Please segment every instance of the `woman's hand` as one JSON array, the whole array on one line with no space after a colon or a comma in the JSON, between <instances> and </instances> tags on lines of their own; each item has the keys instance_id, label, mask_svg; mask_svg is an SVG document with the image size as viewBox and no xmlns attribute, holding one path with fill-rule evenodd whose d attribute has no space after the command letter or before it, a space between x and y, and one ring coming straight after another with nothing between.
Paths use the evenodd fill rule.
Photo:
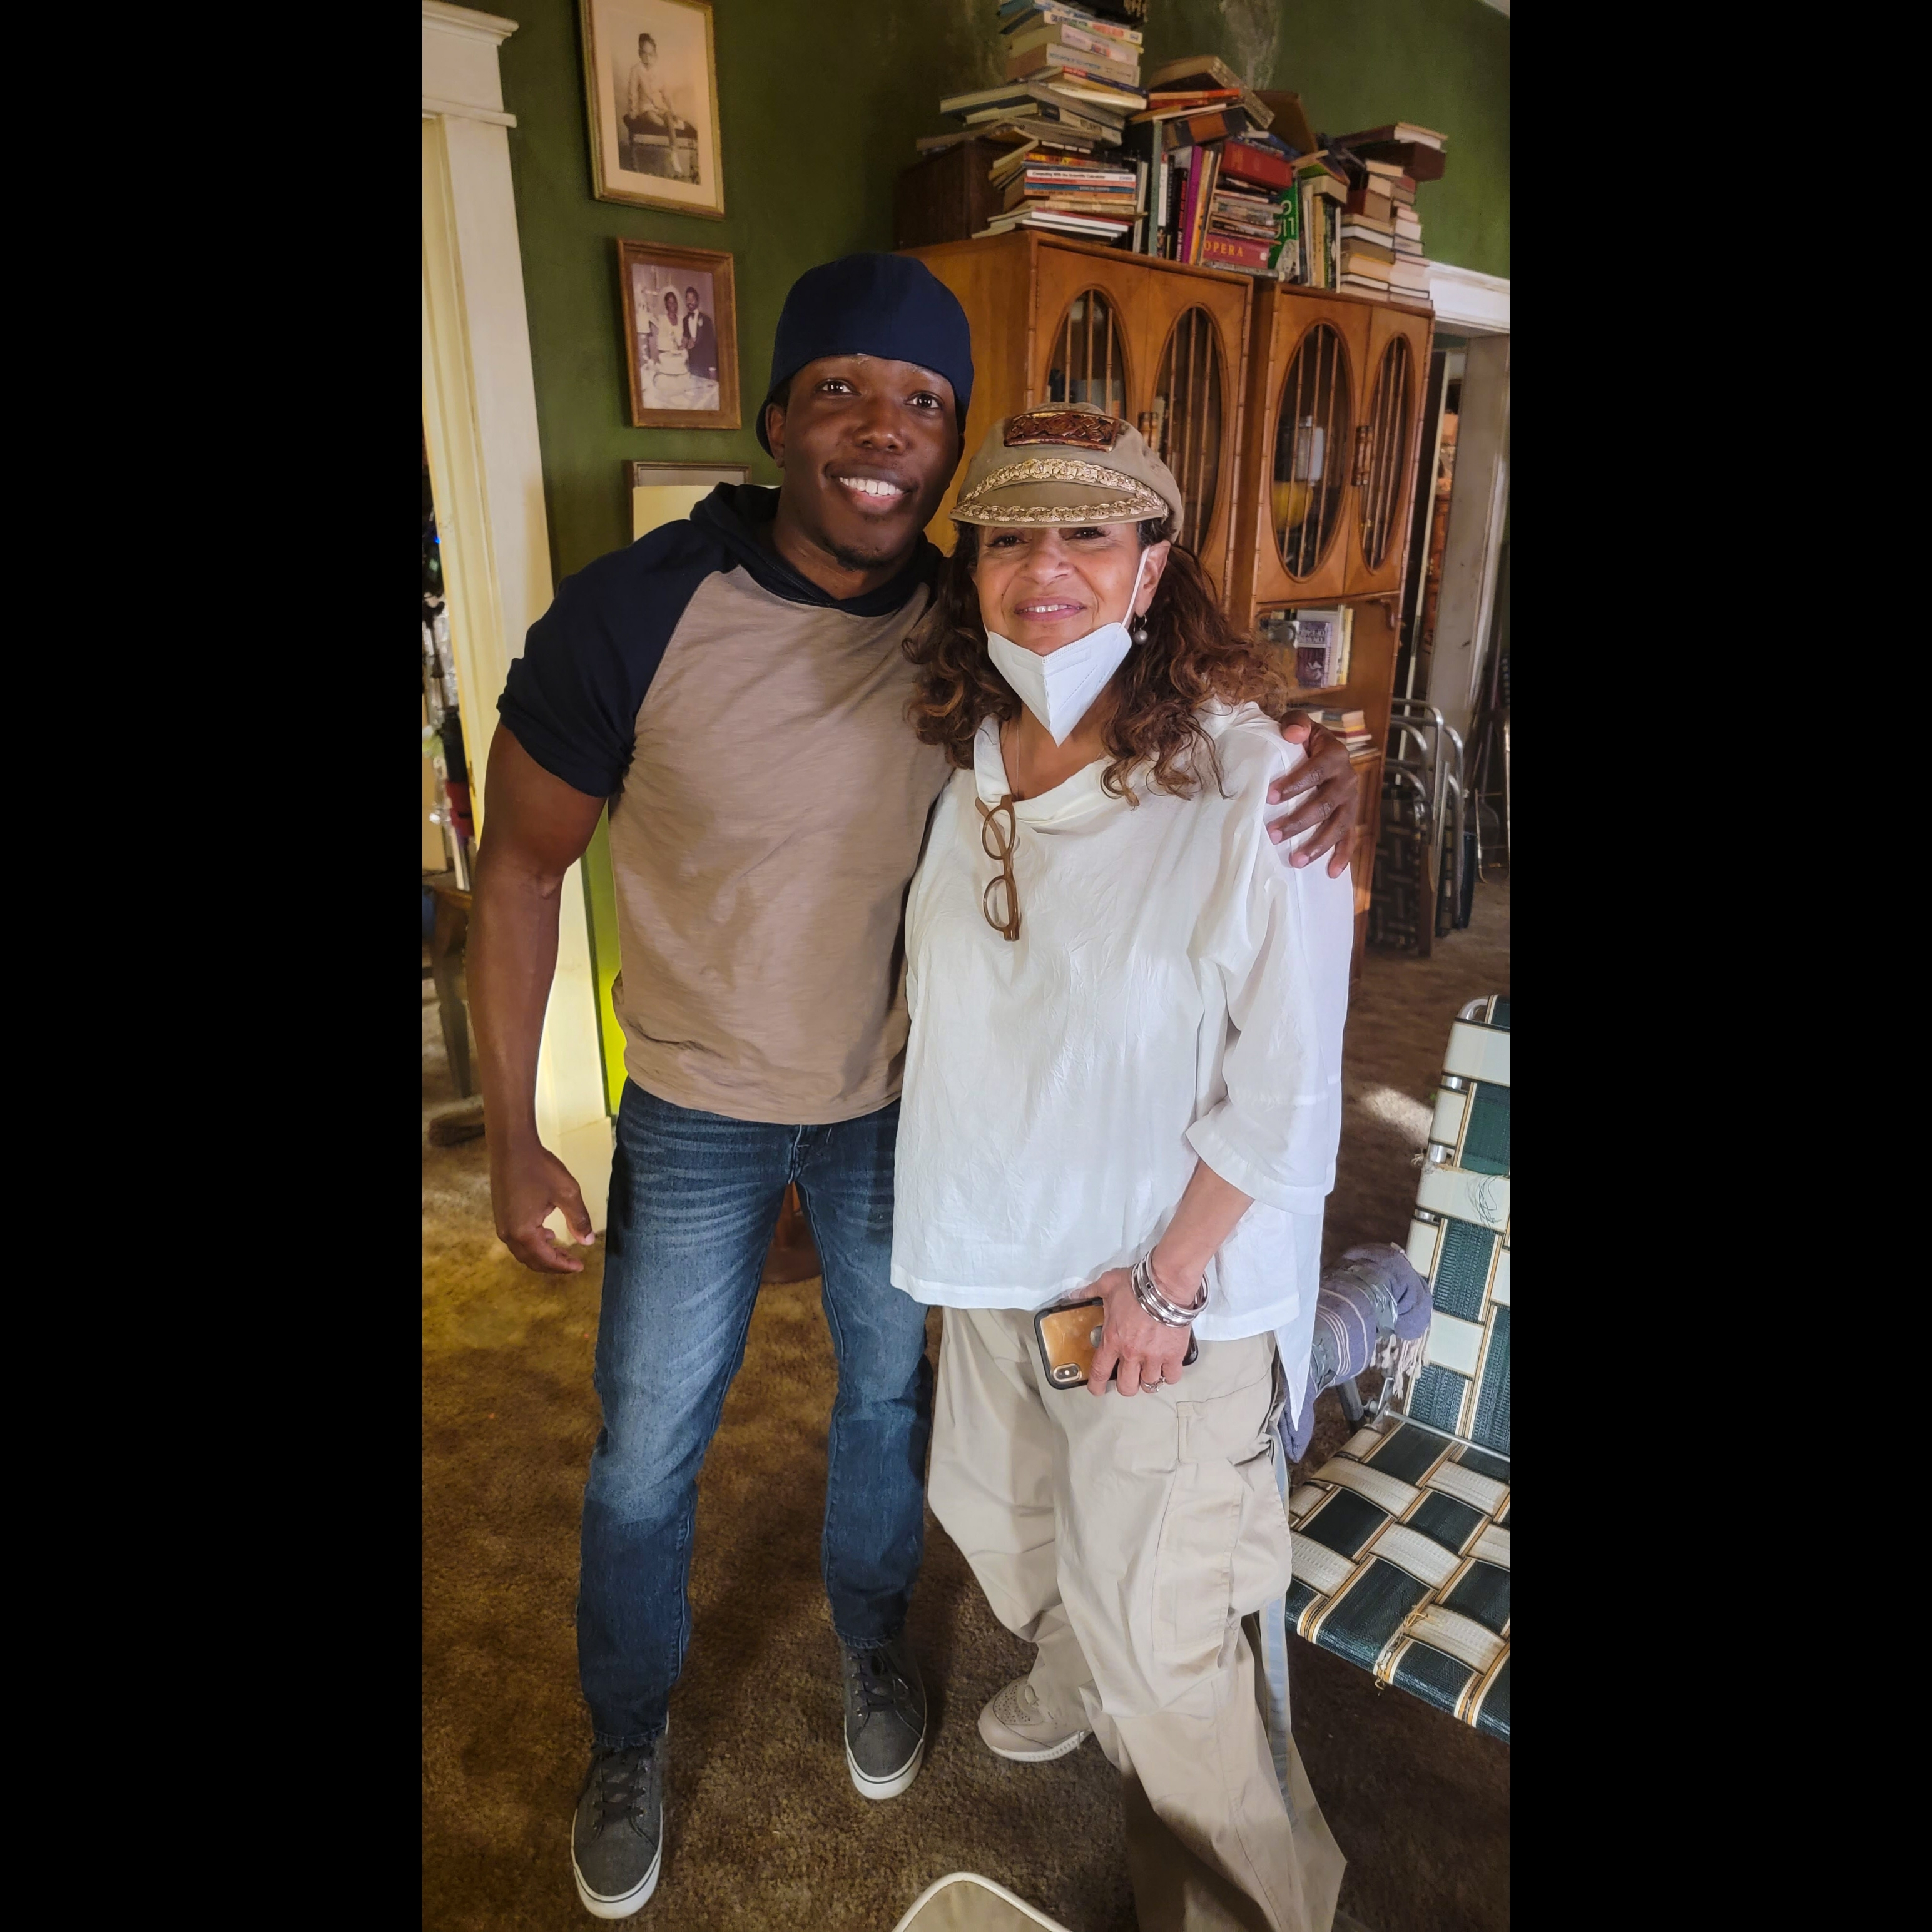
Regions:
<instances>
[{"instance_id":1,"label":"woman's hand","mask_svg":"<svg viewBox=\"0 0 1932 1932\"><path fill-rule=\"evenodd\" d=\"M1143 1388L1175 1383L1180 1378L1192 1330L1162 1324L1146 1313L1133 1293L1130 1270L1113 1269L1102 1276L1084 1294L1100 1296L1104 1304L1102 1338L1094 1358L1088 1385L1090 1394L1099 1397L1107 1391L1109 1375L1118 1364L1118 1389L1122 1395L1132 1396Z\"/></svg>"}]
</instances>

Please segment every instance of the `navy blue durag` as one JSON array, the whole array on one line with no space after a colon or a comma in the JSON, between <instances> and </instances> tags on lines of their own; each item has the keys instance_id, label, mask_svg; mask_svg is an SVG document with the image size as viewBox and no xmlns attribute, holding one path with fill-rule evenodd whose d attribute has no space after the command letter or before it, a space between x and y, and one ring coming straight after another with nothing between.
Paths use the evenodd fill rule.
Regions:
<instances>
[{"instance_id":1,"label":"navy blue durag","mask_svg":"<svg viewBox=\"0 0 1932 1932\"><path fill-rule=\"evenodd\" d=\"M907 256L864 252L808 269L789 291L777 326L766 400L768 404L791 376L810 362L836 356L863 355L915 364L944 376L953 390L962 433L974 382L968 320L957 298L923 263ZM770 454L762 404L754 427L760 444Z\"/></svg>"}]
</instances>

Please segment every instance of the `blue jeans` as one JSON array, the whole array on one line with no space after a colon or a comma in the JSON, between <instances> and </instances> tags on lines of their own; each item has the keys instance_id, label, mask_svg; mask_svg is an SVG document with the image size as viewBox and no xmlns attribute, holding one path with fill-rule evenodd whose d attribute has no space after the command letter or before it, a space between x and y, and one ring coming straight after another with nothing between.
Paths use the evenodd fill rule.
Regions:
<instances>
[{"instance_id":1,"label":"blue jeans","mask_svg":"<svg viewBox=\"0 0 1932 1932\"><path fill-rule=\"evenodd\" d=\"M922 1553L924 1479L932 1420L933 1376L925 1353L925 1309L890 1284L893 1166L899 1105L830 1126L748 1123L672 1105L626 1082L617 1120L595 1380L604 1415L585 1492L577 1621L581 1684L599 1747L632 1748L662 1734L690 1634L688 1578L698 1474L742 1358L761 1271L784 1188L796 1183L823 1264L824 1307L838 1364L838 1385L830 1427L821 1565L836 1633L847 1644L873 1648L902 1631Z\"/></svg>"}]
</instances>

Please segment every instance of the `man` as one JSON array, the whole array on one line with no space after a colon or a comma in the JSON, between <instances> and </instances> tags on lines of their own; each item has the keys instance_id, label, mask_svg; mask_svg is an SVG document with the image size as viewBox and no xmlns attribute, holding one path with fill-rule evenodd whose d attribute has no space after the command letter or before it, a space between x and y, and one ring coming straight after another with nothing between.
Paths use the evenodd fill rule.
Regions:
<instances>
[{"instance_id":1,"label":"man","mask_svg":"<svg viewBox=\"0 0 1932 1932\"><path fill-rule=\"evenodd\" d=\"M557 893L608 803L622 969L614 994L628 1073L617 1120L596 1380L604 1417L585 1496L578 1640L595 1749L572 1828L578 1894L595 1916L626 1917L651 1897L660 1869L667 1710L689 1633L686 1590L698 1471L742 1355L765 1251L784 1190L796 1184L818 1248L839 1384L830 1431L822 1568L843 1665L848 1772L862 1795L885 1799L910 1785L923 1756L926 1700L904 1627L922 1550L922 1490L933 1388L920 1306L890 1285L893 1157L906 1023L898 920L930 808L950 770L904 720L914 674L901 645L926 608L938 554L921 536L960 458L974 375L964 311L922 263L862 254L808 271L781 314L758 436L784 472L778 490L722 486L691 514L566 579L512 670L489 764L488 826L478 856L470 962L499 1234L538 1272L581 1269L542 1225L554 1210L584 1244L592 1226L576 1182L536 1138L533 1100L539 1038L556 957ZM1344 750L1324 734L1280 792L1313 794L1277 831L1326 823L1309 843L1343 866L1355 794Z\"/></svg>"},{"instance_id":2,"label":"man","mask_svg":"<svg viewBox=\"0 0 1932 1932\"><path fill-rule=\"evenodd\" d=\"M718 371L716 332L711 318L701 312L699 293L695 286L688 286L685 292L686 307L682 324L682 340L688 356L688 366L692 376L703 380L716 380Z\"/></svg>"}]
</instances>

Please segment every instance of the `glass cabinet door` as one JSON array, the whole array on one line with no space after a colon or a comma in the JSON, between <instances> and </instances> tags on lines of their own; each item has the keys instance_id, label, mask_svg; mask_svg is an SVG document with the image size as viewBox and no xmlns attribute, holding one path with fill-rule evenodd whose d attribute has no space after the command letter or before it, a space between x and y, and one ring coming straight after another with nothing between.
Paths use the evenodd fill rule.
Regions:
<instances>
[{"instance_id":1,"label":"glass cabinet door","mask_svg":"<svg viewBox=\"0 0 1932 1932\"><path fill-rule=\"evenodd\" d=\"M1063 316L1046 370L1044 400L1051 403L1089 403L1126 419L1128 375L1124 322L1109 297L1098 288L1088 286L1074 296Z\"/></svg>"},{"instance_id":2,"label":"glass cabinet door","mask_svg":"<svg viewBox=\"0 0 1932 1932\"><path fill-rule=\"evenodd\" d=\"M1184 511L1182 540L1186 548L1204 555L1220 494L1224 428L1223 378L1220 353L1213 318L1198 304L1184 310L1170 330L1157 369L1150 408L1143 414L1140 426L1150 446L1172 470L1180 488Z\"/></svg>"},{"instance_id":3,"label":"glass cabinet door","mask_svg":"<svg viewBox=\"0 0 1932 1932\"><path fill-rule=\"evenodd\" d=\"M1280 394L1270 484L1272 525L1284 568L1290 578L1300 581L1312 577L1328 558L1345 521L1343 498L1352 471L1354 426L1348 358L1341 334L1332 324L1323 320L1307 328L1286 373Z\"/></svg>"},{"instance_id":4,"label":"glass cabinet door","mask_svg":"<svg viewBox=\"0 0 1932 1932\"><path fill-rule=\"evenodd\" d=\"M1392 336L1382 350L1369 397L1366 422L1358 430L1354 484L1358 493L1358 529L1364 588L1375 586L1384 576L1392 582L1400 562L1401 520L1407 495L1405 485L1418 395L1418 371L1409 341L1400 334Z\"/></svg>"}]
</instances>

